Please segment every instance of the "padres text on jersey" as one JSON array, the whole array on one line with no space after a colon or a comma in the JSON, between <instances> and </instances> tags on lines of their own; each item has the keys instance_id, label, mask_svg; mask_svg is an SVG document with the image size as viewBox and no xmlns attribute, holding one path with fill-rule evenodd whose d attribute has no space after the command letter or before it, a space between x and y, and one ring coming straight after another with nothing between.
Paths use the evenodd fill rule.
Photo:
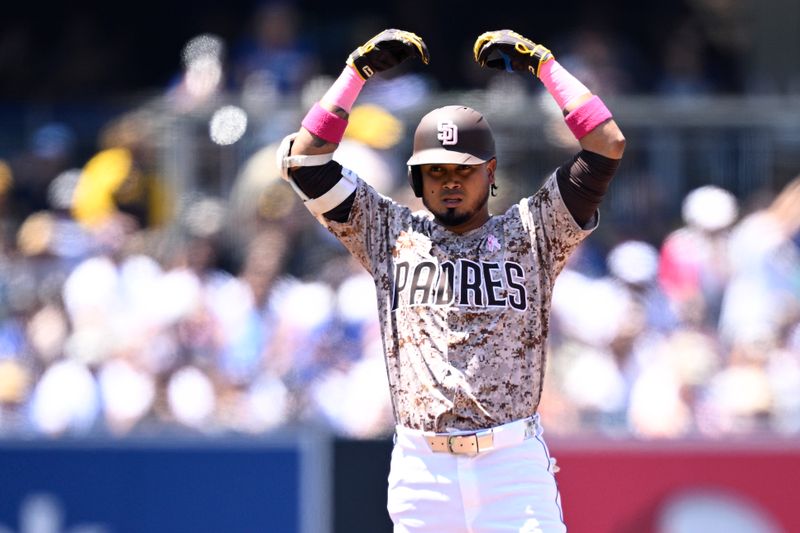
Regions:
<instances>
[{"instance_id":1,"label":"padres text on jersey","mask_svg":"<svg viewBox=\"0 0 800 533\"><path fill-rule=\"evenodd\" d=\"M451 305L502 308L509 307L521 311L525 310L527 300L524 282L525 274L522 266L512 261L484 262L477 262L466 259L458 259L455 263L450 261L440 263L430 260L424 260L414 264L404 261L394 263L394 292L392 309L402 306L427 305Z\"/></svg>"}]
</instances>

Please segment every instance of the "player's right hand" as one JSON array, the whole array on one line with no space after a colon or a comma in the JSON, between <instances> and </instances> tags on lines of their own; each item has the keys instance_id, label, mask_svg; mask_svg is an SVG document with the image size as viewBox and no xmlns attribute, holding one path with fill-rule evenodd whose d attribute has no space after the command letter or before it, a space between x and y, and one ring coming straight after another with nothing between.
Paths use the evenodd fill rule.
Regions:
<instances>
[{"instance_id":1,"label":"player's right hand","mask_svg":"<svg viewBox=\"0 0 800 533\"><path fill-rule=\"evenodd\" d=\"M364 80L368 79L378 72L382 72L398 65L411 57L419 57L425 65L429 63L429 55L427 47L422 39L414 33L396 29L386 29L359 47L348 57L347 64L353 67Z\"/></svg>"},{"instance_id":2,"label":"player's right hand","mask_svg":"<svg viewBox=\"0 0 800 533\"><path fill-rule=\"evenodd\" d=\"M474 59L480 66L509 71L528 71L538 78L541 65L554 58L549 49L528 39L520 34L508 29L485 32L476 39L473 49Z\"/></svg>"}]
</instances>

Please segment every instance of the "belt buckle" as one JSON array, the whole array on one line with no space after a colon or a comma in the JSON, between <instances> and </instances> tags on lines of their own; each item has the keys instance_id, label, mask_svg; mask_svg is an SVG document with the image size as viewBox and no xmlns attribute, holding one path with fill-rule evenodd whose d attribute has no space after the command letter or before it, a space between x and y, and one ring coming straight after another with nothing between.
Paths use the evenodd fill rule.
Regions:
<instances>
[{"instance_id":1,"label":"belt buckle","mask_svg":"<svg viewBox=\"0 0 800 533\"><path fill-rule=\"evenodd\" d=\"M458 438L456 437L461 437L461 435L448 435L446 439L447 447L447 449L450 454L456 455L459 453L453 449L453 445L452 443L453 439Z\"/></svg>"},{"instance_id":2,"label":"belt buckle","mask_svg":"<svg viewBox=\"0 0 800 533\"><path fill-rule=\"evenodd\" d=\"M448 435L446 439L447 449L448 453L455 455L478 456L481 452L493 449L492 434L491 430L486 431L480 431L475 433ZM464 439L461 443L466 445L457 448L453 447L457 439Z\"/></svg>"}]
</instances>

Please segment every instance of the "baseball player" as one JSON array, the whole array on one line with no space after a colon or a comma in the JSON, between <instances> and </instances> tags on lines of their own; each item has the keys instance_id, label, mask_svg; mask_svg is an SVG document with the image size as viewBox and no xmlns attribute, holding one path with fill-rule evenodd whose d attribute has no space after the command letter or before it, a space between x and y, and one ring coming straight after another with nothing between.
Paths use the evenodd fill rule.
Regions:
<instances>
[{"instance_id":1,"label":"baseball player","mask_svg":"<svg viewBox=\"0 0 800 533\"><path fill-rule=\"evenodd\" d=\"M397 532L561 532L566 530L551 461L537 413L544 375L551 295L554 281L572 251L598 225L597 209L622 156L625 140L603 102L563 68L548 49L510 30L486 32L475 41L474 56L479 66L528 73L541 80L565 114L565 121L580 143L581 151L553 172L538 191L501 214L492 215L487 202L495 184L496 152L491 128L481 113L457 104L433 110L422 118L414 134L413 152L408 162L410 186L428 210L416 213L382 195L331 158L346 128L348 115L361 88L374 75L415 56L427 64L430 56L422 39L413 33L389 28L352 52L340 77L305 117L300 131L285 138L278 154L283 173L319 221L328 228L374 277L396 428L388 486L388 509Z\"/></svg>"}]
</instances>

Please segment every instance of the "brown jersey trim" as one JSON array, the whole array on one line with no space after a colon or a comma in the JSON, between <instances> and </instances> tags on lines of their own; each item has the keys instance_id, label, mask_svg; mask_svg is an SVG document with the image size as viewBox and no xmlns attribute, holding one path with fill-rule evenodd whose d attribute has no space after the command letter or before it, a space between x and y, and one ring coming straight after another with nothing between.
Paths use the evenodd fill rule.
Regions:
<instances>
[{"instance_id":1,"label":"brown jersey trim","mask_svg":"<svg viewBox=\"0 0 800 533\"><path fill-rule=\"evenodd\" d=\"M583 150L556 170L556 178L563 201L576 222L582 227L590 221L598 208L620 163L620 159L612 159L590 151Z\"/></svg>"}]
</instances>

